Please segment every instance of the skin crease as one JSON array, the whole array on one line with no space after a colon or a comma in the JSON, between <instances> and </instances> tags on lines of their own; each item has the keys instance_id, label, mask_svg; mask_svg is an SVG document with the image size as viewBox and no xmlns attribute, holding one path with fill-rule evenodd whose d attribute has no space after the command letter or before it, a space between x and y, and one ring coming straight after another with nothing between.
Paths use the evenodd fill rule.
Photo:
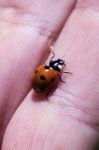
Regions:
<instances>
[{"instance_id":1,"label":"skin crease","mask_svg":"<svg viewBox=\"0 0 99 150\"><path fill-rule=\"evenodd\" d=\"M3 135L4 135L3 142L1 150L76 150L74 149L83 150L99 150L96 146L98 139L99 115L99 103L98 99L99 95L99 69L98 65L99 55L99 28L99 22L98 1L87 0L85 1L81 0L77 1L69 0L62 0L60 5L60 0L50 1L52 0L24 1L18 1L4 0L0 2L1 7L0 20L0 49L1 47L0 56L0 67L1 71L0 78L0 129L1 144ZM51 43L57 38L55 45L55 58L64 58L67 64L67 70L73 73L72 75L63 74L62 77L66 82L66 84L60 83L57 89L49 97L48 101L44 100L43 96L36 95L34 91L31 88L31 75L33 71L38 65L42 63L42 59L46 53L47 57L49 53L48 48ZM61 31L59 37L57 37L60 31ZM46 60L49 61L51 56ZM6 132L4 131L7 126ZM54 5L51 5L52 1Z\"/></svg>"}]
</instances>

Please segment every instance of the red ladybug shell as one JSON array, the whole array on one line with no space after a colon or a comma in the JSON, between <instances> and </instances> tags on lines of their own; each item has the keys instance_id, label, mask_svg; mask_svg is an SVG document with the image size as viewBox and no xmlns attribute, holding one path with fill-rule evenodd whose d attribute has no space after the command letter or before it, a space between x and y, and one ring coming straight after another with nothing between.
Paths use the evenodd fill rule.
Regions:
<instances>
[{"instance_id":1,"label":"red ladybug shell","mask_svg":"<svg viewBox=\"0 0 99 150\"><path fill-rule=\"evenodd\" d=\"M37 70L33 73L32 86L34 90L38 93L49 93L49 92L57 83L59 79L62 81L60 77L61 70L63 66L64 64L65 66L65 62L61 59L58 59L54 60L50 60L49 65L43 65L37 68Z\"/></svg>"},{"instance_id":2,"label":"red ladybug shell","mask_svg":"<svg viewBox=\"0 0 99 150\"><path fill-rule=\"evenodd\" d=\"M54 87L54 85L58 82L59 78L59 72L53 69L54 68L49 68L49 66L43 65L37 68L37 69L33 74L33 78L32 85L35 91L39 93L46 93L47 92Z\"/></svg>"}]
</instances>

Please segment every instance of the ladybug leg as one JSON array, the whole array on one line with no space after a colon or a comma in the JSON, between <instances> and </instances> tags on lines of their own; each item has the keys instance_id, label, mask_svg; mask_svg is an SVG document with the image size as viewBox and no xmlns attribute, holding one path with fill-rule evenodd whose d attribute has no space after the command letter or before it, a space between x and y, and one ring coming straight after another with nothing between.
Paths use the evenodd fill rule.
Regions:
<instances>
[{"instance_id":1,"label":"ladybug leg","mask_svg":"<svg viewBox=\"0 0 99 150\"><path fill-rule=\"evenodd\" d=\"M59 78L61 82L65 83L65 80L64 82L60 76L59 74ZM73 74L71 72L62 72L60 73L64 73Z\"/></svg>"},{"instance_id":2,"label":"ladybug leg","mask_svg":"<svg viewBox=\"0 0 99 150\"><path fill-rule=\"evenodd\" d=\"M73 74L71 72L61 72L64 73Z\"/></svg>"},{"instance_id":3,"label":"ladybug leg","mask_svg":"<svg viewBox=\"0 0 99 150\"><path fill-rule=\"evenodd\" d=\"M53 50L54 49L53 46L50 46L50 49L53 55L52 55L51 59L52 61L55 56L55 54Z\"/></svg>"},{"instance_id":4,"label":"ladybug leg","mask_svg":"<svg viewBox=\"0 0 99 150\"><path fill-rule=\"evenodd\" d=\"M60 81L64 83L65 83L65 80L64 82L60 76L59 77ZM62 72L60 73L64 73L73 74L71 72Z\"/></svg>"},{"instance_id":5,"label":"ladybug leg","mask_svg":"<svg viewBox=\"0 0 99 150\"><path fill-rule=\"evenodd\" d=\"M52 61L55 56L55 54L52 50L53 57L52 55L51 59Z\"/></svg>"},{"instance_id":6,"label":"ladybug leg","mask_svg":"<svg viewBox=\"0 0 99 150\"><path fill-rule=\"evenodd\" d=\"M60 76L59 77L60 81L64 83L65 83L65 80L64 82Z\"/></svg>"},{"instance_id":7,"label":"ladybug leg","mask_svg":"<svg viewBox=\"0 0 99 150\"><path fill-rule=\"evenodd\" d=\"M48 101L48 96L51 90L50 90L45 94L45 97Z\"/></svg>"}]
</instances>

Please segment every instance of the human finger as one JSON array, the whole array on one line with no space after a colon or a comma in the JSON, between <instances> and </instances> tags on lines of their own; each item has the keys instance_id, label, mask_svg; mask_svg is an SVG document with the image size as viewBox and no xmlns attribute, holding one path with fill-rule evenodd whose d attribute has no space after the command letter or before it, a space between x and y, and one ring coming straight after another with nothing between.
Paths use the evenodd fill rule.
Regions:
<instances>
[{"instance_id":1,"label":"human finger","mask_svg":"<svg viewBox=\"0 0 99 150\"><path fill-rule=\"evenodd\" d=\"M48 49L48 48L50 44L54 39L62 27L66 19L71 11L75 1L66 1L62 0L60 5L59 6L60 2L53 1L53 3L51 4L52 1L48 0L48 1L43 0L41 1L23 1L13 1L9 0L11 1L0 1L1 8L0 9L0 29L1 27L0 34L0 48L1 46L0 55L0 66L1 70L0 77L0 129L1 136L0 137L2 137L5 130L6 126L8 123L15 110L28 92L30 90L31 86L31 76L32 72L36 66L42 59L47 54L48 56L48 51L45 50ZM46 7L49 6L48 8Z\"/></svg>"}]
</instances>

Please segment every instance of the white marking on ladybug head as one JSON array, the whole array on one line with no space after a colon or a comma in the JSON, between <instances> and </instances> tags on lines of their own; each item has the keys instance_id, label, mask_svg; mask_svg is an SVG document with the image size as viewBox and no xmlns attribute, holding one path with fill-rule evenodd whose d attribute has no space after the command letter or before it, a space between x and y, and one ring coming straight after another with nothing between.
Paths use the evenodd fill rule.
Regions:
<instances>
[{"instance_id":1,"label":"white marking on ladybug head","mask_svg":"<svg viewBox=\"0 0 99 150\"><path fill-rule=\"evenodd\" d=\"M61 71L62 68L62 65L59 64L58 67Z\"/></svg>"}]
</instances>

